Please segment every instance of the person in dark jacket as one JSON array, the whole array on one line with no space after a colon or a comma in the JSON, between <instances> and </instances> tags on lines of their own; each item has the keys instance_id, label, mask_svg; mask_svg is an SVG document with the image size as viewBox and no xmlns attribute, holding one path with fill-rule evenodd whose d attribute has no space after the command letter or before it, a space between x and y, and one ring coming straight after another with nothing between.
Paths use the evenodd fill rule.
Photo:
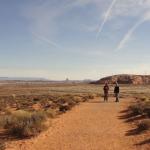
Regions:
<instances>
[{"instance_id":1,"label":"person in dark jacket","mask_svg":"<svg viewBox=\"0 0 150 150\"><path fill-rule=\"evenodd\" d=\"M109 87L107 82L106 82L103 88L104 92L104 101L108 101L108 97Z\"/></svg>"},{"instance_id":2,"label":"person in dark jacket","mask_svg":"<svg viewBox=\"0 0 150 150\"><path fill-rule=\"evenodd\" d=\"M116 102L119 102L119 95L120 89L118 84L117 81L114 89L114 93L116 98Z\"/></svg>"}]
</instances>

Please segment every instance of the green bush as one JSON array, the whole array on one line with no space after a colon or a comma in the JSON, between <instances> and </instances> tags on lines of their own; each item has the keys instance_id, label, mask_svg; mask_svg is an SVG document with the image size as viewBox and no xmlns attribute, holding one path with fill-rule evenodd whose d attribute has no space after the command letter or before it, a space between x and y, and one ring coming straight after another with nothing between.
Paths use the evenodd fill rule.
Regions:
<instances>
[{"instance_id":1,"label":"green bush","mask_svg":"<svg viewBox=\"0 0 150 150\"><path fill-rule=\"evenodd\" d=\"M11 135L19 137L28 137L36 135L40 132L45 128L44 123L45 119L46 121L46 116L45 112L32 112L22 111L18 111L14 113L14 114L3 117L4 127L8 130Z\"/></svg>"}]
</instances>

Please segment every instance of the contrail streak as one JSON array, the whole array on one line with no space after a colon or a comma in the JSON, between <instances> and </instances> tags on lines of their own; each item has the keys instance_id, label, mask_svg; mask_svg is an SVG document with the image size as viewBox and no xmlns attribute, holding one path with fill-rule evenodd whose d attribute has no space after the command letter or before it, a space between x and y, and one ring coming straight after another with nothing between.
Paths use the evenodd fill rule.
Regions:
<instances>
[{"instance_id":1,"label":"contrail streak","mask_svg":"<svg viewBox=\"0 0 150 150\"><path fill-rule=\"evenodd\" d=\"M43 36L33 33L31 34L35 35L33 36L40 40L47 43L49 45L57 48L62 49L58 44L54 42Z\"/></svg>"},{"instance_id":2,"label":"contrail streak","mask_svg":"<svg viewBox=\"0 0 150 150\"><path fill-rule=\"evenodd\" d=\"M145 14L142 19L141 18L138 22L137 21L135 25L134 23L134 25L126 34L117 47L117 50L115 51L118 51L124 47L126 43L130 40L130 38L136 29L142 24L147 21L150 21L150 12L149 12Z\"/></svg>"},{"instance_id":3,"label":"contrail streak","mask_svg":"<svg viewBox=\"0 0 150 150\"><path fill-rule=\"evenodd\" d=\"M100 33L102 32L104 26L107 21L109 16L110 16L111 10L112 10L114 6L117 1L118 0L113 0L108 9L106 12L103 22L100 24L96 38L97 37L98 38Z\"/></svg>"},{"instance_id":4,"label":"contrail streak","mask_svg":"<svg viewBox=\"0 0 150 150\"><path fill-rule=\"evenodd\" d=\"M143 20L141 20L137 22L126 34L119 44L117 48L117 51L123 48L125 45L129 40L134 31L143 23Z\"/></svg>"}]
</instances>

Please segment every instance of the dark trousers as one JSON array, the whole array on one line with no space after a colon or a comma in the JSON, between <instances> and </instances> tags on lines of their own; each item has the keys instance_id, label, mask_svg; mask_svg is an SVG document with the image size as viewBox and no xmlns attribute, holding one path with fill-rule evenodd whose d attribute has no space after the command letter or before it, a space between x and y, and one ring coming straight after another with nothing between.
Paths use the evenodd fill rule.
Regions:
<instances>
[{"instance_id":1,"label":"dark trousers","mask_svg":"<svg viewBox=\"0 0 150 150\"><path fill-rule=\"evenodd\" d=\"M104 93L104 101L108 101L108 93Z\"/></svg>"},{"instance_id":2,"label":"dark trousers","mask_svg":"<svg viewBox=\"0 0 150 150\"><path fill-rule=\"evenodd\" d=\"M115 93L116 101L117 102L119 102L119 93Z\"/></svg>"}]
</instances>

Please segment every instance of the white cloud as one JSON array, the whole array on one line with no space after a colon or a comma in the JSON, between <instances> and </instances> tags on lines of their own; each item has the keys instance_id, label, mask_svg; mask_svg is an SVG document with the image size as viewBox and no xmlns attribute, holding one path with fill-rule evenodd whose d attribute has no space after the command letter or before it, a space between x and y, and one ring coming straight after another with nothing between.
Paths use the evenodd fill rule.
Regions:
<instances>
[{"instance_id":1,"label":"white cloud","mask_svg":"<svg viewBox=\"0 0 150 150\"><path fill-rule=\"evenodd\" d=\"M30 28L31 31L37 34L43 35L43 36L47 37L51 35L52 38L57 33L60 28L59 27L59 18L60 18L65 15L68 15L73 8L80 7L82 10L82 7L87 6L85 5L94 4L95 6L95 10L96 8L98 12L102 12L100 11L103 10L103 7L106 2L105 0L63 0L59 2L61 3L51 1L49 0L44 0L46 1L42 1L39 3L35 2L31 2L26 6L23 9L23 16L28 20ZM97 17L101 16L101 14L95 14ZM83 21L82 24L85 24ZM96 24L95 26L97 26Z\"/></svg>"},{"instance_id":2,"label":"white cloud","mask_svg":"<svg viewBox=\"0 0 150 150\"><path fill-rule=\"evenodd\" d=\"M138 27L142 24L147 21L150 21L150 12L148 12L143 15L145 16L142 16L142 20L141 18L138 22L137 21L131 29L130 27L130 29L123 38L117 47L117 51L123 48L124 48L124 47L126 44L130 39L132 35Z\"/></svg>"},{"instance_id":3,"label":"white cloud","mask_svg":"<svg viewBox=\"0 0 150 150\"><path fill-rule=\"evenodd\" d=\"M122 25L120 22L120 31L122 27L123 28L124 28L127 22L127 20L126 20L125 24L124 21L124 17L132 18L132 20L138 18L143 14L150 9L150 0L121 0L115 1L111 0L110 2L112 2L110 6L109 5L109 9L104 11L104 15L102 16L104 19L102 23L100 25L98 35L100 31L101 32L106 22L109 21L109 25L112 26L116 23L116 22L121 21L123 22Z\"/></svg>"}]
</instances>

